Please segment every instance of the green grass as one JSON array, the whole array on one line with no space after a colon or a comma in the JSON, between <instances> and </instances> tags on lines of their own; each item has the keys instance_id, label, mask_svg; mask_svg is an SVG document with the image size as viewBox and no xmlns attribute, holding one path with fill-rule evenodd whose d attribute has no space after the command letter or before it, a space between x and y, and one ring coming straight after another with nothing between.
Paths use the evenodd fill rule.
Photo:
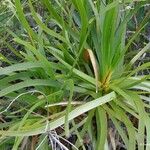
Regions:
<instances>
[{"instance_id":1,"label":"green grass","mask_svg":"<svg viewBox=\"0 0 150 150\"><path fill-rule=\"evenodd\" d=\"M134 48L133 44L139 37L140 33L144 33L150 19L150 11L147 10L142 21L140 20L137 25L138 27L130 38L126 33L133 16L138 15L140 10L149 2L143 0L134 2L130 0L119 1L117 0L98 0L94 1L90 0L60 0L26 1L16 0L11 3L14 9L11 12L14 18L11 20L15 25L7 26L3 25L0 33L2 36L1 43L3 43L1 47L9 49L15 56L10 58L4 53L0 54L1 61L3 62L3 68L0 68L0 100L1 104L0 109L1 120L0 133L1 137L0 142L0 149L11 149L15 150L20 149L43 149L45 150L54 149L53 144L49 145L48 142L56 142L59 146L68 149L65 145L67 139L74 133L77 137L70 149L86 149L84 142L85 135L88 135L91 147L95 150L101 150L106 149L111 144L115 150L117 144L117 138L110 136L110 121L116 131L116 134L127 150L134 150L137 146L139 150L150 149L150 124L149 109L150 75L140 75L139 72L150 68L150 63L146 62L140 66L134 65L143 54L150 50L150 43L142 42L143 46L138 50L130 61L127 57ZM36 32L32 26L36 26L37 30ZM57 140L57 135L63 140ZM39 11L42 7L43 14ZM20 29L15 29L16 24Z\"/></svg>"}]
</instances>

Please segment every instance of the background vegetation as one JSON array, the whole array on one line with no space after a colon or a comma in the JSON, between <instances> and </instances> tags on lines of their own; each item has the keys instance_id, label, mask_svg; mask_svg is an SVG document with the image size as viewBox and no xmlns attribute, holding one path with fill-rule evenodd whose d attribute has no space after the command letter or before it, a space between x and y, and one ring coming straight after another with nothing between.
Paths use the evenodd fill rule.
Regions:
<instances>
[{"instance_id":1,"label":"background vegetation","mask_svg":"<svg viewBox=\"0 0 150 150\"><path fill-rule=\"evenodd\" d=\"M27 150L48 150L63 149L61 150L81 149L106 150L104 149L150 150L150 118L149 91L150 93L149 70L150 64L149 60L150 38L150 13L148 0L77 0L44 0L40 1L32 0L2 0L0 3L0 33L1 37L0 42L0 109L0 149Z\"/></svg>"}]
</instances>

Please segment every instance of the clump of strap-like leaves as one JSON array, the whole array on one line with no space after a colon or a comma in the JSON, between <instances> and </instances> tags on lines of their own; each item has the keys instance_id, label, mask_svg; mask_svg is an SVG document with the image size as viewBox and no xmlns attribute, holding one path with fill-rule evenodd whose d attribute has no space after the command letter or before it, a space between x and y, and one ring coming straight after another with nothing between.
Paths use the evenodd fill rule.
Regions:
<instances>
[{"instance_id":1,"label":"clump of strap-like leaves","mask_svg":"<svg viewBox=\"0 0 150 150\"><path fill-rule=\"evenodd\" d=\"M142 21L137 23L137 27L134 33L129 38L126 34L128 23L148 1L143 1L123 0L125 1L111 0L43 0L38 2L30 0L26 1L14 0L13 5L13 16L19 29L3 26L3 32L1 33L5 42L3 46L15 54L15 58L9 59L1 53L1 60L5 62L0 71L0 97L1 109L0 116L1 120L0 127L0 146L10 148L14 150L21 148L24 149L55 149L59 147L61 149L81 149L85 150L87 145L96 150L102 150L110 147L113 149L120 145L129 150L139 149L143 150L146 144L146 149L149 150L150 136L149 100L148 95L150 86L149 75L138 75L138 72L149 68L150 63L147 62L137 67L134 65L139 58L150 49L150 43L144 43L143 49L138 49L131 60L126 60L128 54L134 46L132 44L147 25L150 18L150 12L147 10ZM112 126L116 133L109 134ZM76 137L70 142L68 138L73 135ZM4 38L6 34L8 38Z\"/></svg>"}]
</instances>

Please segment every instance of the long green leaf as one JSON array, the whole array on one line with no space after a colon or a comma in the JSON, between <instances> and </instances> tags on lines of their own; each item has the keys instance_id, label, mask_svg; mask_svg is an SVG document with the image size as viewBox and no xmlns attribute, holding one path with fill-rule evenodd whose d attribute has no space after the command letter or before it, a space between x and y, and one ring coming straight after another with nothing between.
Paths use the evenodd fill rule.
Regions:
<instances>
[{"instance_id":1,"label":"long green leaf","mask_svg":"<svg viewBox=\"0 0 150 150\"><path fill-rule=\"evenodd\" d=\"M86 112L95 108L108 102L112 100L116 97L116 94L113 92L110 93L102 97L96 99L80 106L70 112L68 118L69 121ZM39 134L47 132L45 131L46 123L43 123L45 124L39 126L39 127L35 129L36 128L32 129L30 128L29 130L15 131L8 131L10 130L6 131L2 130L0 132L1 135L10 136L27 136ZM51 130L55 129L60 126L64 124L65 122L65 116L62 117L57 119L49 123L49 125L48 125Z\"/></svg>"},{"instance_id":2,"label":"long green leaf","mask_svg":"<svg viewBox=\"0 0 150 150\"><path fill-rule=\"evenodd\" d=\"M48 79L50 80L38 79L33 79L35 80L29 79L31 80L26 80L26 81L15 84L5 88L6 89L2 89L0 92L0 97L4 96L12 92L17 91L20 89L27 87L34 86L42 86L40 85L44 86L57 87L58 87L59 89L60 85L57 81L52 80Z\"/></svg>"}]
</instances>

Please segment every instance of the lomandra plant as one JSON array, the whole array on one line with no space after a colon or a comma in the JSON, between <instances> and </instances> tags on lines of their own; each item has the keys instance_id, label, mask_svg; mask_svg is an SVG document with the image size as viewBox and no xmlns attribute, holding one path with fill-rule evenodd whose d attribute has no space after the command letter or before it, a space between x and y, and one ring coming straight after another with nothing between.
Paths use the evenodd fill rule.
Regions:
<instances>
[{"instance_id":1,"label":"lomandra plant","mask_svg":"<svg viewBox=\"0 0 150 150\"><path fill-rule=\"evenodd\" d=\"M129 150L139 149L140 150L150 150L150 135L149 100L148 96L150 89L149 75L140 75L139 71L149 69L150 63L147 62L139 66L135 65L136 61L145 53L150 49L150 43L146 43L142 49L138 49L134 57L130 60L126 60L127 53L135 47L132 44L148 23L150 15L150 11L147 12L142 22L138 23L138 27L135 32L131 37L126 37L127 24L140 8L147 4L147 1L143 1L123 0L125 1L112 0L43 0L39 2L30 0L26 2L15 0L14 4L16 12L15 14L23 30L18 34L5 27L5 33L13 38L13 43L8 43L5 38L7 48L16 54L16 60L9 60L1 54L1 59L10 65L0 68L0 86L1 108L0 142L1 148L17 150L18 149L38 149L42 150L55 149L87 149L87 144L92 150L115 149L120 145ZM18 45L19 49L14 49L12 44ZM39 12L39 5L42 9L43 13ZM34 28L31 24L31 19L34 24Z\"/></svg>"}]
</instances>

